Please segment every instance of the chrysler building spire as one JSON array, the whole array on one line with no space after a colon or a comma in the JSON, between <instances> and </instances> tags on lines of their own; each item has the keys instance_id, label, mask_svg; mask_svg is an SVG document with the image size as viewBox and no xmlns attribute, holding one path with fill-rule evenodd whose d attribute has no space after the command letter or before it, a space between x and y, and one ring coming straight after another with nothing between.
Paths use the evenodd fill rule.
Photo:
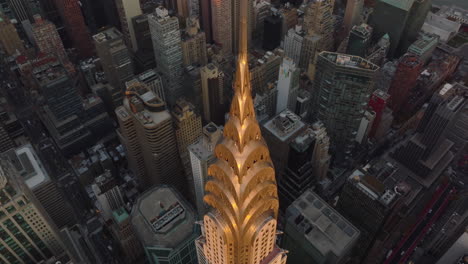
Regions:
<instances>
[{"instance_id":1,"label":"chrysler building spire","mask_svg":"<svg viewBox=\"0 0 468 264\"><path fill-rule=\"evenodd\" d=\"M250 72L248 66L247 27L247 8L248 0L240 0L240 27L239 50L235 81L233 85L235 92L230 110L229 117L224 129L224 137L221 143L216 146L215 150L216 162L210 166L208 172L210 176L205 186L206 194L204 200L212 208L210 212L204 216L203 235L198 239L197 244L200 264L286 264L286 253L276 246L276 229L279 204L274 169L267 146L261 135L260 127L256 119L251 92Z\"/></svg>"}]
</instances>

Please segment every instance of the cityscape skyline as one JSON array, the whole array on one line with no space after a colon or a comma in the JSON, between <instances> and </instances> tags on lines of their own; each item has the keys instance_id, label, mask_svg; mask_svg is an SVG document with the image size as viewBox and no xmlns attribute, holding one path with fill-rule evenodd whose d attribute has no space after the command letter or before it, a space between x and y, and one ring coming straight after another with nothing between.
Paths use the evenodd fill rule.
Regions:
<instances>
[{"instance_id":1,"label":"cityscape skyline","mask_svg":"<svg viewBox=\"0 0 468 264\"><path fill-rule=\"evenodd\" d=\"M148 264L468 264L468 9L462 3L432 0L31 0L0 0L0 263L11 264Z\"/></svg>"}]
</instances>

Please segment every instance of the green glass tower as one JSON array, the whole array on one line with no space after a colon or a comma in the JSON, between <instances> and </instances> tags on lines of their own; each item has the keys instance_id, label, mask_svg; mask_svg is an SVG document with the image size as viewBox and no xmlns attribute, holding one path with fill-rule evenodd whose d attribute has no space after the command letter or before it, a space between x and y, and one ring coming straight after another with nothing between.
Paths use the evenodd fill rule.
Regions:
<instances>
[{"instance_id":1,"label":"green glass tower","mask_svg":"<svg viewBox=\"0 0 468 264\"><path fill-rule=\"evenodd\" d=\"M43 213L43 209L37 206L33 201L32 195L27 189L22 182L17 182L21 177L13 167L10 162L2 159L0 162L0 263L20 264L21 263L40 263L54 258L59 259L66 254L65 253L58 238L55 228L47 216Z\"/></svg>"}]
</instances>

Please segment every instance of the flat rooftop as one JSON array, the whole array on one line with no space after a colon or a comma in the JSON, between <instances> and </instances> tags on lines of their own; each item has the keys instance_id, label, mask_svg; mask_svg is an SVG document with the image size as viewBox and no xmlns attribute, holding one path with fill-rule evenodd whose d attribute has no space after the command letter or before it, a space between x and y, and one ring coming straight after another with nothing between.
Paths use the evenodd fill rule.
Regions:
<instances>
[{"instance_id":1,"label":"flat rooftop","mask_svg":"<svg viewBox=\"0 0 468 264\"><path fill-rule=\"evenodd\" d=\"M350 250L360 235L360 231L349 222L316 194L312 190L308 190L288 207L286 215L288 224L293 225L299 232L303 233L307 241L322 255L326 255L332 253L337 256L341 256Z\"/></svg>"},{"instance_id":2,"label":"flat rooftop","mask_svg":"<svg viewBox=\"0 0 468 264\"><path fill-rule=\"evenodd\" d=\"M134 206L131 213L131 221L135 231L141 242L146 246L155 246L167 248L175 248L180 244L185 242L187 238L193 235L196 218L193 210L177 191L171 187L163 186L157 186L141 194Z\"/></svg>"},{"instance_id":3,"label":"flat rooftop","mask_svg":"<svg viewBox=\"0 0 468 264\"><path fill-rule=\"evenodd\" d=\"M10 160L10 161L15 168L24 179L26 184L29 188L33 190L39 185L50 180L50 178L44 168L41 162L37 156L33 148L29 143L20 147L16 149L12 149L3 154Z\"/></svg>"},{"instance_id":4,"label":"flat rooftop","mask_svg":"<svg viewBox=\"0 0 468 264\"><path fill-rule=\"evenodd\" d=\"M415 1L416 0L382 0L380 1L404 10L409 11Z\"/></svg>"},{"instance_id":5,"label":"flat rooftop","mask_svg":"<svg viewBox=\"0 0 468 264\"><path fill-rule=\"evenodd\" d=\"M286 141L298 131L306 125L301 121L301 118L294 113L289 110L285 110L267 122L262 126L282 141Z\"/></svg>"},{"instance_id":6,"label":"flat rooftop","mask_svg":"<svg viewBox=\"0 0 468 264\"><path fill-rule=\"evenodd\" d=\"M66 69L58 62L57 61L55 62L49 63L33 69L33 74L35 79L36 79L40 86L45 86L51 84L60 80L68 78Z\"/></svg>"},{"instance_id":7,"label":"flat rooftop","mask_svg":"<svg viewBox=\"0 0 468 264\"><path fill-rule=\"evenodd\" d=\"M343 66L341 67L360 69L366 70L374 72L378 70L379 68L378 66L367 60L361 57L347 54L336 53L332 52L328 52L324 51L319 54L320 57L322 57L338 66Z\"/></svg>"},{"instance_id":8,"label":"flat rooftop","mask_svg":"<svg viewBox=\"0 0 468 264\"><path fill-rule=\"evenodd\" d=\"M107 29L93 36L94 41L100 43L110 40L116 39L122 37L122 33L118 30L116 28L112 27L112 28Z\"/></svg>"}]
</instances>

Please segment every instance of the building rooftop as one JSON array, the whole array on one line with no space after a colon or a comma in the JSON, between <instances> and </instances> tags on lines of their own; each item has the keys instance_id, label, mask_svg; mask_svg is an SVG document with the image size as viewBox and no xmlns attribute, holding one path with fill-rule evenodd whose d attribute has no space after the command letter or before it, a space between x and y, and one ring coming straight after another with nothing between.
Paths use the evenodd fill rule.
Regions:
<instances>
[{"instance_id":1,"label":"building rooftop","mask_svg":"<svg viewBox=\"0 0 468 264\"><path fill-rule=\"evenodd\" d=\"M354 68L372 71L374 72L378 70L379 68L378 66L365 59L358 56L354 56L352 55L329 52L324 51L319 54L319 56L335 64L335 65L344 67L349 68Z\"/></svg>"},{"instance_id":2,"label":"building rooftop","mask_svg":"<svg viewBox=\"0 0 468 264\"><path fill-rule=\"evenodd\" d=\"M408 49L409 52L412 52L416 54L421 54L419 53L425 52L436 46L438 42L439 38L438 36L434 34L422 33L419 37Z\"/></svg>"},{"instance_id":3,"label":"building rooftop","mask_svg":"<svg viewBox=\"0 0 468 264\"><path fill-rule=\"evenodd\" d=\"M305 125L301 120L299 116L289 110L285 110L265 123L264 127L274 135L282 141L286 141L287 140L298 131L304 127Z\"/></svg>"},{"instance_id":4,"label":"building rooftop","mask_svg":"<svg viewBox=\"0 0 468 264\"><path fill-rule=\"evenodd\" d=\"M448 250L439 260L436 264L459 263L467 263L465 260L467 259L468 245L468 229L466 229L464 233L458 238ZM464 262L457 262L458 258L459 259L463 257Z\"/></svg>"},{"instance_id":5,"label":"building rooftop","mask_svg":"<svg viewBox=\"0 0 468 264\"><path fill-rule=\"evenodd\" d=\"M381 0L381 2L383 2L403 10L408 11L410 10L412 6L415 1L416 0Z\"/></svg>"},{"instance_id":6,"label":"building rooftop","mask_svg":"<svg viewBox=\"0 0 468 264\"><path fill-rule=\"evenodd\" d=\"M41 184L50 180L50 178L42 164L42 163L37 156L33 148L29 143L16 149L12 149L4 153L7 158L12 164L19 173L24 179L27 186L31 189L35 188Z\"/></svg>"},{"instance_id":7,"label":"building rooftop","mask_svg":"<svg viewBox=\"0 0 468 264\"><path fill-rule=\"evenodd\" d=\"M121 207L118 209L113 211L112 214L115 221L119 224L123 222L124 221L129 218L129 214L127 212L124 208L125 207Z\"/></svg>"},{"instance_id":8,"label":"building rooftop","mask_svg":"<svg viewBox=\"0 0 468 264\"><path fill-rule=\"evenodd\" d=\"M157 186L143 193L136 202L131 213L131 221L135 231L141 242L146 246L155 246L167 248L174 248L183 243L194 233L194 227L196 219L194 211L176 190L171 187L165 186Z\"/></svg>"},{"instance_id":9,"label":"building rooftop","mask_svg":"<svg viewBox=\"0 0 468 264\"><path fill-rule=\"evenodd\" d=\"M66 69L57 61L53 61L37 67L34 67L32 72L40 87L45 86L66 78L68 77Z\"/></svg>"},{"instance_id":10,"label":"building rooftop","mask_svg":"<svg viewBox=\"0 0 468 264\"><path fill-rule=\"evenodd\" d=\"M347 252L354 244L360 235L360 231L311 190L308 190L295 201L287 210L286 217L288 223L292 225L301 233L303 233L307 241L322 255L327 255L331 253L336 256L341 256Z\"/></svg>"},{"instance_id":11,"label":"building rooftop","mask_svg":"<svg viewBox=\"0 0 468 264\"><path fill-rule=\"evenodd\" d=\"M190 152L194 154L198 159L203 160L208 160L214 157L214 148L222 137L223 131L223 127L217 125L211 122L203 127L203 134L201 138L196 142L188 147Z\"/></svg>"},{"instance_id":12,"label":"building rooftop","mask_svg":"<svg viewBox=\"0 0 468 264\"><path fill-rule=\"evenodd\" d=\"M357 25L353 26L352 31L353 33L358 34L363 37L366 38L370 38L372 34L373 28L367 24L365 23L360 24L362 25Z\"/></svg>"},{"instance_id":13,"label":"building rooftop","mask_svg":"<svg viewBox=\"0 0 468 264\"><path fill-rule=\"evenodd\" d=\"M118 30L116 28L112 27L93 36L94 41L98 43L101 43L110 40L116 39L122 37L122 33Z\"/></svg>"}]
</instances>

